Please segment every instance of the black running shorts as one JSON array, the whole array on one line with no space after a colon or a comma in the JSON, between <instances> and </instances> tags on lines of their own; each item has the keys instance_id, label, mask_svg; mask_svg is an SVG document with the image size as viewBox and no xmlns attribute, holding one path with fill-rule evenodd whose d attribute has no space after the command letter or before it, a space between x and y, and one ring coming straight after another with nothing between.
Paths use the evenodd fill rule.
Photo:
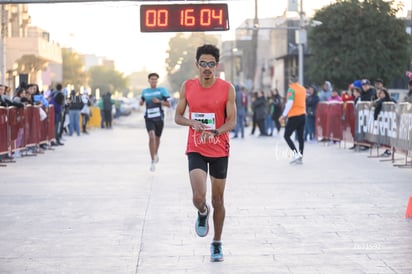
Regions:
<instances>
[{"instance_id":1,"label":"black running shorts","mask_svg":"<svg viewBox=\"0 0 412 274\"><path fill-rule=\"evenodd\" d=\"M210 169L210 175L218 179L226 179L227 175L228 163L228 156L222 157L205 157L198 153L192 152L187 154L188 158L188 163L189 171L196 169L201 169L207 173L208 171L208 165Z\"/></svg>"},{"instance_id":2,"label":"black running shorts","mask_svg":"<svg viewBox=\"0 0 412 274\"><path fill-rule=\"evenodd\" d=\"M154 130L157 137L161 137L164 126L164 124L163 120L156 120L145 118L145 120L146 128L148 132L152 130Z\"/></svg>"}]
</instances>

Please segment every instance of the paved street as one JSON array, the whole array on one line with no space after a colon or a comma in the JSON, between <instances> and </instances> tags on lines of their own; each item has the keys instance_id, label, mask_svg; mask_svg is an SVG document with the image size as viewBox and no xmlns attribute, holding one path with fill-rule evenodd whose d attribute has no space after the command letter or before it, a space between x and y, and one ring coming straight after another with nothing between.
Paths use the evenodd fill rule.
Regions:
<instances>
[{"instance_id":1,"label":"paved street","mask_svg":"<svg viewBox=\"0 0 412 274\"><path fill-rule=\"evenodd\" d=\"M412 219L404 219L408 200L412 193L412 169L401 169L375 158L368 158L369 152L355 152L336 145L306 144L304 164L300 166L289 165L289 152L282 137L264 137L250 136L248 127L246 138L232 140L226 196L226 219L223 236L224 263L209 263L209 246L212 239L213 228L205 239L197 237L194 231L196 212L192 204L185 151L187 129L174 125L169 119L165 129L159 153L160 161L155 172L150 172L147 134L139 113L119 120L112 130L95 129L87 136L65 137L66 145L37 156L20 158L14 163L0 169L0 273L139 273L143 274L176 273L370 273L412 273Z\"/></svg>"}]
</instances>

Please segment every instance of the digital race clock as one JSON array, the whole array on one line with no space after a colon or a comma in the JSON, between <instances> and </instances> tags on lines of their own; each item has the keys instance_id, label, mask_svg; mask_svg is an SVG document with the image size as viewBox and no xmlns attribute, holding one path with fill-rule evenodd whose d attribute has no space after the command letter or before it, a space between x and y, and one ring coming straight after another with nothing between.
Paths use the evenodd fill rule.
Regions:
<instances>
[{"instance_id":1,"label":"digital race clock","mask_svg":"<svg viewBox=\"0 0 412 274\"><path fill-rule=\"evenodd\" d=\"M229 26L228 9L227 4L170 4L166 5L140 5L140 28L141 32L185 32L208 31L222 31L229 30Z\"/></svg>"}]
</instances>

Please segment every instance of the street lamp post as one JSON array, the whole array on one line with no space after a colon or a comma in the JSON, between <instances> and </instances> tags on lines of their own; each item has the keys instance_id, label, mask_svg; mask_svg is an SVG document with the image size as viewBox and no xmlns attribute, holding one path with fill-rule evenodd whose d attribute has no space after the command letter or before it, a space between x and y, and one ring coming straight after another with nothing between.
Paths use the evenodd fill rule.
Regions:
<instances>
[{"instance_id":1,"label":"street lamp post","mask_svg":"<svg viewBox=\"0 0 412 274\"><path fill-rule=\"evenodd\" d=\"M300 0L299 17L300 17L299 24L299 30L298 28L297 33L298 53L299 54L298 61L298 74L299 84L303 86L304 78L304 45L306 42L306 31L303 26L304 24L303 0Z\"/></svg>"}]
</instances>

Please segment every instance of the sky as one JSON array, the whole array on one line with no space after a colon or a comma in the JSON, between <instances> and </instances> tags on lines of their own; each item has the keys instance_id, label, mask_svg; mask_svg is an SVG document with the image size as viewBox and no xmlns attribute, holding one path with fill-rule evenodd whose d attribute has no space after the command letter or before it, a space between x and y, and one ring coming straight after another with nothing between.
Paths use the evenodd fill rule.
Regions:
<instances>
[{"instance_id":1,"label":"sky","mask_svg":"<svg viewBox=\"0 0 412 274\"><path fill-rule=\"evenodd\" d=\"M140 33L139 18L139 6L148 2L136 2L117 1L112 2L63 3L39 4L29 4L29 13L31 17L31 24L40 28L50 33L50 39L64 47L70 47L83 54L93 54L114 60L116 69L126 75L144 69L151 71L164 72L164 62L167 57L168 41L176 33ZM222 35L223 40L234 40L234 31L246 18L254 18L255 0L232 0L230 1L219 1L219 3L228 3L229 11L230 31L209 33ZM288 0L258 0L258 18L264 18L280 16L287 8ZM317 9L334 2L330 0L303 0L303 10L310 15ZM411 5L411 1L405 0L405 15ZM190 1L179 1L186 3ZM149 2L154 4L157 2Z\"/></svg>"}]
</instances>

